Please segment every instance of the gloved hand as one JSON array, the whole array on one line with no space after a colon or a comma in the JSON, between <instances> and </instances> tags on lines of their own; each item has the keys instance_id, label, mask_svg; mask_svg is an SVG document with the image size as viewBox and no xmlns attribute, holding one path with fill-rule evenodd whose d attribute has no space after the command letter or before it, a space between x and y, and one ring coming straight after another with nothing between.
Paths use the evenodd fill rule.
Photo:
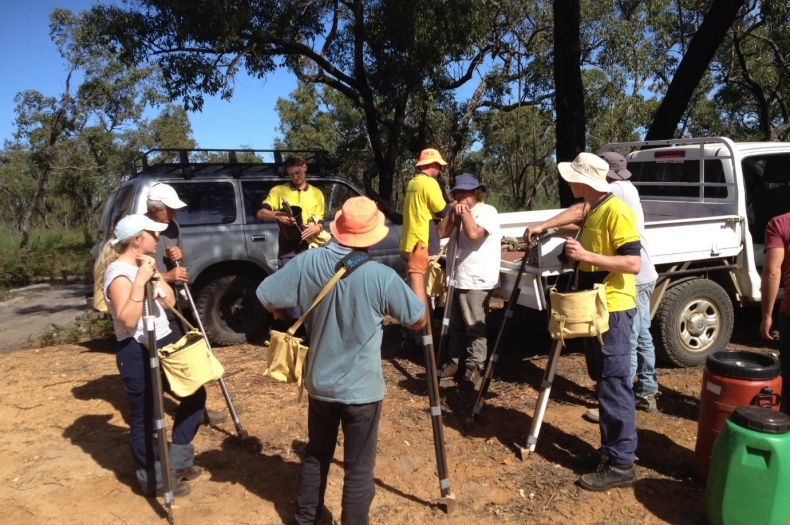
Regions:
<instances>
[{"instance_id":1,"label":"gloved hand","mask_svg":"<svg viewBox=\"0 0 790 525\"><path fill-rule=\"evenodd\" d=\"M419 240L410 256L407 265L407 271L409 274L416 273L423 275L426 273L429 263L429 257L427 249L420 240Z\"/></svg>"}]
</instances>

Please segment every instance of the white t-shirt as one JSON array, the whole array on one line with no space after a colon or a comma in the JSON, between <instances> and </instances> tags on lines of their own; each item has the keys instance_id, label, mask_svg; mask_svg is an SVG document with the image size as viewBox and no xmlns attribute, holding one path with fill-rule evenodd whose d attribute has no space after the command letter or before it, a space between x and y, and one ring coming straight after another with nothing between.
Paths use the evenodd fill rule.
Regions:
<instances>
[{"instance_id":1,"label":"white t-shirt","mask_svg":"<svg viewBox=\"0 0 790 525\"><path fill-rule=\"evenodd\" d=\"M122 341L131 337L141 344L148 344L148 335L143 326L143 317L147 312L147 304L143 303L143 312L135 330L130 330L123 325L118 318L115 308L107 292L108 288L115 278L122 277L128 278L133 283L139 267L120 261L115 261L109 265L104 274L103 292L107 306L112 318L115 334L118 341ZM157 340L163 338L171 333L164 308L155 300L155 332Z\"/></svg>"},{"instance_id":2,"label":"white t-shirt","mask_svg":"<svg viewBox=\"0 0 790 525\"><path fill-rule=\"evenodd\" d=\"M476 223L487 231L487 235L472 242L461 232L459 243L458 268L456 274L456 288L475 290L489 290L498 286L501 255L501 244L498 212L493 206L486 204L473 207L472 216Z\"/></svg>"},{"instance_id":3,"label":"white t-shirt","mask_svg":"<svg viewBox=\"0 0 790 525\"><path fill-rule=\"evenodd\" d=\"M634 185L628 181L615 180L609 184L611 193L625 202L630 206L636 215L637 223L637 228L640 235L641 249L640 253L641 263L641 270L635 277L635 282L637 285L646 284L657 280L658 275L650 258L645 235L645 224L644 215L638 191Z\"/></svg>"}]
</instances>

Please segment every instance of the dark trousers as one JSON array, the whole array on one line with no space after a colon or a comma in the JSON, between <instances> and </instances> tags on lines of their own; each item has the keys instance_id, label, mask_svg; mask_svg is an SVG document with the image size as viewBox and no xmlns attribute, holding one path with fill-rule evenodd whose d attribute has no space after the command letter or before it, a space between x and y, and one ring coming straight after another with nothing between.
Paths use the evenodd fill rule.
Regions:
<instances>
[{"instance_id":1,"label":"dark trousers","mask_svg":"<svg viewBox=\"0 0 790 525\"><path fill-rule=\"evenodd\" d=\"M329 468L335 451L339 425L342 425L344 440L344 483L343 487L341 523L345 525L369 524L369 508L374 496L374 470L376 455L378 430L382 401L363 404L347 404L317 400L310 397L309 401L308 418L308 441L302 462L297 498L296 522L300 525L313 525L321 518Z\"/></svg>"},{"instance_id":2,"label":"dark trousers","mask_svg":"<svg viewBox=\"0 0 790 525\"><path fill-rule=\"evenodd\" d=\"M597 383L599 407L599 423L602 449L610 458L612 463L619 466L634 463L637 444L637 437L635 421L635 402L630 371L631 351L630 337L636 309L609 313L609 330L603 334L603 347L596 337L584 339L589 374Z\"/></svg>"},{"instance_id":3,"label":"dark trousers","mask_svg":"<svg viewBox=\"0 0 790 525\"><path fill-rule=\"evenodd\" d=\"M117 366L123 380L130 406L130 447L138 469L149 473L154 471L156 460L154 429L153 392L150 369L148 349L131 337L118 343L119 349L116 356ZM193 453L191 442L195 435L202 420L206 397L206 390L202 387L192 395L181 399L176 412L172 434L172 441L175 447L171 447L171 469L187 468L192 465ZM170 343L170 335L157 341L157 346L161 348ZM163 391L170 393L170 388L166 376L162 372ZM138 478L146 476L139 472Z\"/></svg>"},{"instance_id":4,"label":"dark trousers","mask_svg":"<svg viewBox=\"0 0 790 525\"><path fill-rule=\"evenodd\" d=\"M790 415L790 317L779 312L777 321L780 336L779 343L779 360L781 365L782 375L782 404L781 408L783 412Z\"/></svg>"}]
</instances>

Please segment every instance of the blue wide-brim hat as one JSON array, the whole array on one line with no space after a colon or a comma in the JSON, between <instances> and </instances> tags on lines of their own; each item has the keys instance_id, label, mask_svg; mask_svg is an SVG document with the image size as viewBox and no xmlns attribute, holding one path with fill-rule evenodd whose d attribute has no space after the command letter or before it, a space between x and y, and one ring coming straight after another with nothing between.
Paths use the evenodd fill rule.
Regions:
<instances>
[{"instance_id":1,"label":"blue wide-brim hat","mask_svg":"<svg viewBox=\"0 0 790 525\"><path fill-rule=\"evenodd\" d=\"M455 186L449 190L451 193L457 190L465 190L472 191L478 188L482 188L483 191L487 191L485 185L481 184L477 178L473 174L467 173L463 173L455 178Z\"/></svg>"}]
</instances>

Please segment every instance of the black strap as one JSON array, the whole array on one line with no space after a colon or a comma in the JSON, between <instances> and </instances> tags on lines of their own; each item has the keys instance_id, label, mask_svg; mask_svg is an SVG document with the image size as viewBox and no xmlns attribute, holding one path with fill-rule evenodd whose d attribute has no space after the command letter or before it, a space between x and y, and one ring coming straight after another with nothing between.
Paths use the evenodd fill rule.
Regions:
<instances>
[{"instance_id":1,"label":"black strap","mask_svg":"<svg viewBox=\"0 0 790 525\"><path fill-rule=\"evenodd\" d=\"M336 265L335 270L340 271L341 267L345 267L346 271L342 278L344 279L362 265L373 260L368 252L360 251L355 250L343 257Z\"/></svg>"}]
</instances>

